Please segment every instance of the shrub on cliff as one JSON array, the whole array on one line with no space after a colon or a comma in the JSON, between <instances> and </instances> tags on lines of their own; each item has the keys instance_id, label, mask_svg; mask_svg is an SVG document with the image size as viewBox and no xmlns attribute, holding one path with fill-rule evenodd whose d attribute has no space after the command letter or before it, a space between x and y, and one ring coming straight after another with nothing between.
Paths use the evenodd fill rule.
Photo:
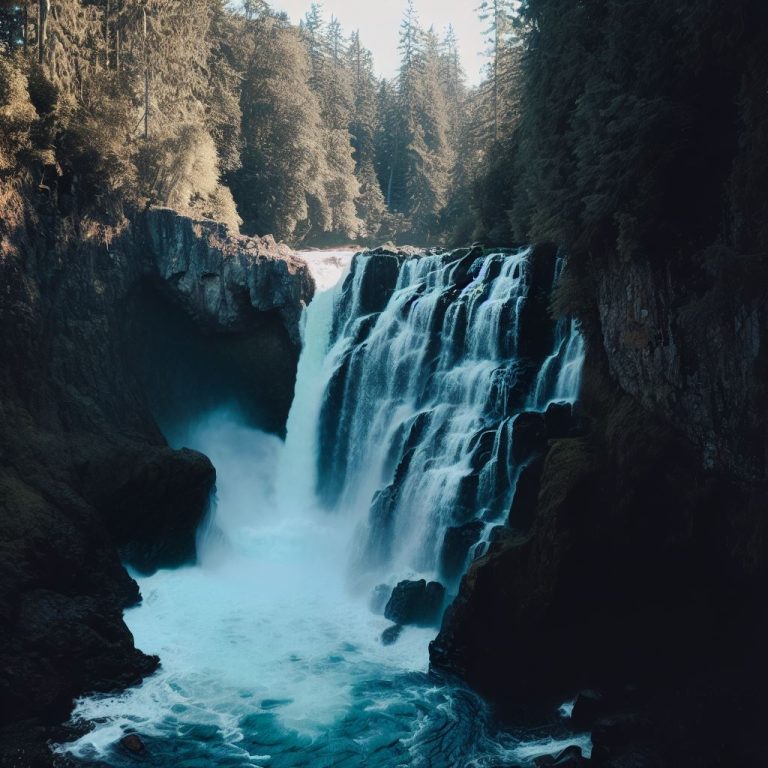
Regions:
<instances>
[{"instance_id":1,"label":"shrub on cliff","mask_svg":"<svg viewBox=\"0 0 768 768\"><path fill-rule=\"evenodd\" d=\"M0 57L0 169L9 167L13 163L16 153L21 149L29 146L31 126L38 116L29 97L27 78L17 61Z\"/></svg>"}]
</instances>

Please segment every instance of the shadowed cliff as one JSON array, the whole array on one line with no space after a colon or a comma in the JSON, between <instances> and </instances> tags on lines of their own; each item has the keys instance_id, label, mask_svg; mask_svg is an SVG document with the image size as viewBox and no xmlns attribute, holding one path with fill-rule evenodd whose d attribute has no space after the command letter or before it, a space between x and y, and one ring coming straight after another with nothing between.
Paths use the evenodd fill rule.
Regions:
<instances>
[{"instance_id":1,"label":"shadowed cliff","mask_svg":"<svg viewBox=\"0 0 768 768\"><path fill-rule=\"evenodd\" d=\"M271 240L233 237L217 224L189 219L168 210L148 210L120 226L107 226L60 214L56 197L34 197L27 185L3 183L0 204L0 271L4 288L0 300L2 370L0 380L0 623L4 640L0 652L0 722L25 724L2 741L13 750L1 759L26 759L25 765L46 764L46 726L65 719L74 697L90 691L113 690L135 682L154 669L159 661L134 649L132 637L122 621L122 610L140 600L138 589L121 565L120 558L143 570L175 566L195 558L195 529L206 512L216 473L207 458L193 451L169 449L157 424L161 404L156 391L175 402L174 417L187 418L204 404L193 395L214 355L238 355L238 367L222 376L254 382L253 392L244 386L232 393L255 426L282 433L294 385L300 312L315 290L305 264ZM183 360L157 351L172 348L173 329L157 322L172 314L189 334ZM139 296L150 296L157 313L147 313Z\"/></svg>"}]
</instances>

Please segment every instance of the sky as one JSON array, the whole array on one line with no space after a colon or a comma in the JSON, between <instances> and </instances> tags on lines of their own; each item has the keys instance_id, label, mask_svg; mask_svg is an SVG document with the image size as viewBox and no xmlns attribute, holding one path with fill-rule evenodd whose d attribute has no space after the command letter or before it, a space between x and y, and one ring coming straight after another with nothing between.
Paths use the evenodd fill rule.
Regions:
<instances>
[{"instance_id":1,"label":"sky","mask_svg":"<svg viewBox=\"0 0 768 768\"><path fill-rule=\"evenodd\" d=\"M379 75L390 78L395 74L399 62L397 49L399 25L408 0L326 0L322 4L326 21L333 14L339 19L347 35L359 28L363 45L372 50ZM469 85L479 84L486 59L482 54L486 47L482 32L483 26L474 10L480 0L415 0L415 4L422 26L426 29L433 24L440 37L450 22L456 31ZM270 5L273 9L287 12L293 22L297 23L309 9L312 0L270 0Z\"/></svg>"}]
</instances>

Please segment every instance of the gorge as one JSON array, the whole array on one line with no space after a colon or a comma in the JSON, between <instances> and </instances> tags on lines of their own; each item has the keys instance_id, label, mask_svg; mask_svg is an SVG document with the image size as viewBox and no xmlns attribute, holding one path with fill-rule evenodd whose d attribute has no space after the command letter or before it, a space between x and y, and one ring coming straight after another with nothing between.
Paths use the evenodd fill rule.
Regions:
<instances>
[{"instance_id":1,"label":"gorge","mask_svg":"<svg viewBox=\"0 0 768 768\"><path fill-rule=\"evenodd\" d=\"M357 31L346 37L334 7L328 22L317 4L295 25L281 2L32 0L0 4L0 768L201 768L211 766L434 766L438 768L715 768L764 765L768 629L768 97L768 4L760 0L482 0L478 12L488 45L485 80L468 86L461 67L460 29L428 29L411 0L400 18L398 74L383 79ZM386 17L398 28L391 4L353 4Z\"/></svg>"},{"instance_id":2,"label":"gorge","mask_svg":"<svg viewBox=\"0 0 768 768\"><path fill-rule=\"evenodd\" d=\"M569 373L579 368L578 345L556 333L543 308L561 263L549 248L483 253L480 249L424 255L387 252L357 255L339 292L323 282L338 280L351 253L306 254L320 291L307 310L303 349L285 443L249 427L241 412L218 410L202 418L179 440L210 455L219 471L216 509L201 535L199 566L139 579L145 602L128 621L140 647L161 655L162 671L128 694L82 701L75 714L100 725L65 750L85 763L132 764L130 753L121 757L120 740L135 731L156 764L187 761L221 765L447 765L474 760L479 765L534 757L574 744L588 746L588 738L555 721L549 730L494 734L491 715L481 700L454 684L437 684L427 676L427 646L435 631L428 627L407 627L392 646L379 639L389 622L371 612L370 598L380 580L397 581L406 578L440 578L453 589L476 542L464 538L463 550L445 549L457 522L485 540L512 524L522 530L530 521L508 518L519 471L537 460L546 436L545 422L517 430L513 424L534 396L565 389ZM429 495L419 506L398 505L398 500ZM328 458L344 464L345 472L325 468ZM332 499L327 480L343 478ZM560 434L569 431L569 418L559 416ZM362 374L346 368L356 355ZM321 448L326 439L339 447L335 453ZM385 375L386 369L400 365L403 374ZM565 398L575 399L578 375ZM416 431L427 413L431 423ZM349 382L339 398L339 380ZM433 510L432 519L415 517Z\"/></svg>"}]
</instances>

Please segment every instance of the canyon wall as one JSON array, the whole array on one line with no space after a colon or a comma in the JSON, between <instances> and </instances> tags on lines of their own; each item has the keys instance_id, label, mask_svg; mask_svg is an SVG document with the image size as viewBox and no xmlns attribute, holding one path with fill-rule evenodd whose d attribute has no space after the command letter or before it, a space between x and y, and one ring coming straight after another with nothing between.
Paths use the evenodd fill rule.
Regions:
<instances>
[{"instance_id":1,"label":"canyon wall","mask_svg":"<svg viewBox=\"0 0 768 768\"><path fill-rule=\"evenodd\" d=\"M563 288L591 298L581 312L587 347L580 407L587 432L581 436L549 442L533 526L522 534L492 544L489 553L472 564L430 650L434 667L460 676L495 701L506 715L541 708L551 711L582 688L597 688L615 710L632 712L633 722L598 724L593 734L596 765L714 765L733 757L757 765L759 747L750 732L764 715L758 690L767 673L764 656L767 549L765 528L767 423L768 283L760 258L724 258L714 253L711 262L674 269L654 261L602 260L576 267ZM631 748L643 760L632 764L622 750Z\"/></svg>"},{"instance_id":2,"label":"canyon wall","mask_svg":"<svg viewBox=\"0 0 768 768\"><path fill-rule=\"evenodd\" d=\"M181 406L205 372L206 358L173 378L166 375L178 367L174 355L148 357L142 353L163 348L164 328L150 326L150 315L141 315L146 297L182 319L182 328L188 332L187 363L195 360L197 341L207 350L230 344L252 352L232 375L246 372L255 381L270 382L252 419L259 427L282 432L294 386L301 309L313 294L314 284L305 264L271 239L242 238L211 222L188 219L169 210L146 210L119 226L61 214L57 199L9 184L0 187L0 324L0 553L0 723L19 730L1 740L0 757L32 765L50 758L36 751L49 733L47 727L65 718L75 696L94 690L112 690L137 681L156 667L159 661L137 651L121 611L141 599L136 585L121 565L121 558L145 572L195 559L195 527L206 513L216 474L207 458L190 450L171 450L160 431L150 384L167 379L174 385L163 392ZM198 403L190 397L187 417Z\"/></svg>"}]
</instances>

